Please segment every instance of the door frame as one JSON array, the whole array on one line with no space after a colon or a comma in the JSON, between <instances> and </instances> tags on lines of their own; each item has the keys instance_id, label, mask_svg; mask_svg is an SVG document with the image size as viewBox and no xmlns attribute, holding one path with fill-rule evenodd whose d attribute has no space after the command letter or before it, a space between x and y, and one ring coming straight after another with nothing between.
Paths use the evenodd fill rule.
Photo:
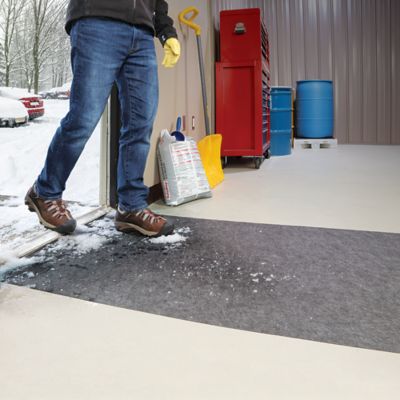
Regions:
<instances>
[{"instance_id":1,"label":"door frame","mask_svg":"<svg viewBox=\"0 0 400 400\"><path fill-rule=\"evenodd\" d=\"M99 206L77 217L76 216L77 224L84 225L94 221L102 217L111 211L117 205L116 174L118 159L118 149L120 122L120 116L117 87L114 85L100 121L100 153ZM53 231L46 231L29 240L21 245L11 250L12 255L18 258L30 256L47 245L58 240L62 235Z\"/></svg>"}]
</instances>

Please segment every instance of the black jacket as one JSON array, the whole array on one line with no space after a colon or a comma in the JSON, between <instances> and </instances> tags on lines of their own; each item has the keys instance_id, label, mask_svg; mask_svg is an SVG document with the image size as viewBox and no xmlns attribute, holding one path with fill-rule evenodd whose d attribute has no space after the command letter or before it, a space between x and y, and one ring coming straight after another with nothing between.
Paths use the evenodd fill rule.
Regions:
<instances>
[{"instance_id":1,"label":"black jacket","mask_svg":"<svg viewBox=\"0 0 400 400\"><path fill-rule=\"evenodd\" d=\"M173 21L168 15L168 5L166 1L162 0L70 0L67 13L65 29L69 35L73 21L83 17L97 16L98 17L107 17L129 23L128 24L145 26L151 29L159 39L163 45L168 38L177 36L176 30L173 26Z\"/></svg>"}]
</instances>

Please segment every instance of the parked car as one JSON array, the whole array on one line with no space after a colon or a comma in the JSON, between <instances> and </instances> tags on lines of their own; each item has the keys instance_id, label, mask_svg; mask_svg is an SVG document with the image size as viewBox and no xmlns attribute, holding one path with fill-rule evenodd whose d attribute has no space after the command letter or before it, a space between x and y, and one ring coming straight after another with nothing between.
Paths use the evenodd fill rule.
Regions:
<instances>
[{"instance_id":1,"label":"parked car","mask_svg":"<svg viewBox=\"0 0 400 400\"><path fill-rule=\"evenodd\" d=\"M28 112L29 119L32 119L40 117L44 115L45 111L43 99L38 95L30 93L25 89L6 87L0 87L0 96L12 99L19 100L26 108Z\"/></svg>"},{"instance_id":2,"label":"parked car","mask_svg":"<svg viewBox=\"0 0 400 400\"><path fill-rule=\"evenodd\" d=\"M42 98L45 99L51 99L64 100L68 100L70 96L69 93L69 91L57 91L49 90L51 91L47 91L41 92L39 93Z\"/></svg>"},{"instance_id":3,"label":"parked car","mask_svg":"<svg viewBox=\"0 0 400 400\"><path fill-rule=\"evenodd\" d=\"M67 82L67 83L60 87L56 87L51 89L47 91L40 92L39 94L45 99L49 99L68 100L70 97L70 92L71 82Z\"/></svg>"},{"instance_id":4,"label":"parked car","mask_svg":"<svg viewBox=\"0 0 400 400\"><path fill-rule=\"evenodd\" d=\"M60 100L69 100L70 96L70 93L68 92L64 92L66 93L58 93L57 95L57 99Z\"/></svg>"},{"instance_id":5,"label":"parked car","mask_svg":"<svg viewBox=\"0 0 400 400\"><path fill-rule=\"evenodd\" d=\"M25 124L29 118L28 111L20 101L4 97L0 97L0 127L14 127L21 124Z\"/></svg>"}]
</instances>

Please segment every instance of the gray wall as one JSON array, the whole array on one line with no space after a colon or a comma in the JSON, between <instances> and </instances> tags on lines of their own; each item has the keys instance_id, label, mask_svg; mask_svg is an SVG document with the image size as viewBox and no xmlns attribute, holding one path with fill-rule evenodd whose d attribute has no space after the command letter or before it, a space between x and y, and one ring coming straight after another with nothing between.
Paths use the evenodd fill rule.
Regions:
<instances>
[{"instance_id":1,"label":"gray wall","mask_svg":"<svg viewBox=\"0 0 400 400\"><path fill-rule=\"evenodd\" d=\"M295 87L297 80L308 79L330 79L334 81L335 93L335 135L341 143L390 144L400 144L400 0L223 0L219 0L214 3L215 16L222 9L229 9L247 7L259 7L263 9L267 27L270 33L272 85L291 85Z\"/></svg>"}]
</instances>

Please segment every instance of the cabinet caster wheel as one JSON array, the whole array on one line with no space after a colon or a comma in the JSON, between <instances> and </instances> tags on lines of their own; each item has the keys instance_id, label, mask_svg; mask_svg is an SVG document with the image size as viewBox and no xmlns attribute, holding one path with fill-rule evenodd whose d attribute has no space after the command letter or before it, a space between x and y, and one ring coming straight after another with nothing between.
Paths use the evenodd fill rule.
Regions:
<instances>
[{"instance_id":1,"label":"cabinet caster wheel","mask_svg":"<svg viewBox=\"0 0 400 400\"><path fill-rule=\"evenodd\" d=\"M255 167L256 169L260 169L260 167L263 161L263 158L261 157L257 157L259 158L255 158L254 161Z\"/></svg>"},{"instance_id":2,"label":"cabinet caster wheel","mask_svg":"<svg viewBox=\"0 0 400 400\"><path fill-rule=\"evenodd\" d=\"M271 153L270 149L268 149L265 154L265 158L268 159L272 158L271 157Z\"/></svg>"}]
</instances>

